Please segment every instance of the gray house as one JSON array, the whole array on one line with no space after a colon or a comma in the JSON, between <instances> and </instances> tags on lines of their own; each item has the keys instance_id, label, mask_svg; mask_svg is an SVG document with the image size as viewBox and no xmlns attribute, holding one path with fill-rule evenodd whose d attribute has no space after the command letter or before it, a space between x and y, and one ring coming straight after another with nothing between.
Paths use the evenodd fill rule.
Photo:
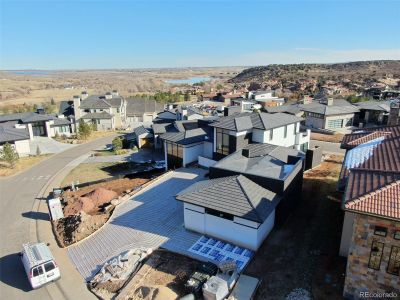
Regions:
<instances>
[{"instance_id":1,"label":"gray house","mask_svg":"<svg viewBox=\"0 0 400 300\"><path fill-rule=\"evenodd\" d=\"M21 156L29 155L31 151L30 146L30 140L32 137L32 129L30 125L17 124L5 123L0 123L0 149L7 143L12 145L17 153Z\"/></svg>"},{"instance_id":2,"label":"gray house","mask_svg":"<svg viewBox=\"0 0 400 300\"><path fill-rule=\"evenodd\" d=\"M133 128L139 125L150 123L156 118L158 113L164 111L164 103L160 103L154 100L139 98L131 98L126 99L127 106L126 109L126 116L127 126Z\"/></svg>"}]
</instances>

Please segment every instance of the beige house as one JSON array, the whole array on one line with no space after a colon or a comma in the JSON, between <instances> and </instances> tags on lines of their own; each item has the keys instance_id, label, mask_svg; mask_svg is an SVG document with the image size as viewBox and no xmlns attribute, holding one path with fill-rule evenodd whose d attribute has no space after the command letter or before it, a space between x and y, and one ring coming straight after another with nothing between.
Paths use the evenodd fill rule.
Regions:
<instances>
[{"instance_id":1,"label":"beige house","mask_svg":"<svg viewBox=\"0 0 400 300\"><path fill-rule=\"evenodd\" d=\"M89 96L85 91L79 96L74 96L73 99L74 114L76 123L78 123L81 119L85 122L95 124L97 125L97 130L109 130L119 128L126 128L126 100L115 90L111 93L109 92L104 95L95 95Z\"/></svg>"}]
</instances>

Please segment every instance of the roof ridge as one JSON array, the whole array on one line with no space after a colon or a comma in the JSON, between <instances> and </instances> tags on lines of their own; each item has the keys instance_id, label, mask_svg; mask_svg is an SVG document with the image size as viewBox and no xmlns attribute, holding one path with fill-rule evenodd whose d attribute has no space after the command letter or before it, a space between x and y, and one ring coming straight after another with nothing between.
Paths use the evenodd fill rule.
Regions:
<instances>
[{"instance_id":1,"label":"roof ridge","mask_svg":"<svg viewBox=\"0 0 400 300\"><path fill-rule=\"evenodd\" d=\"M385 137L385 139L387 135L391 135L392 134L391 132L383 131L371 131L373 132L369 132L364 135L363 136L353 140L348 143L350 145L354 145L354 144L359 142L366 138L371 137L373 137L373 135L379 135L379 136L375 138ZM366 141L363 143L368 142L372 140L370 140Z\"/></svg>"},{"instance_id":2,"label":"roof ridge","mask_svg":"<svg viewBox=\"0 0 400 300\"><path fill-rule=\"evenodd\" d=\"M382 186L375 190L361 196L357 198L351 200L346 203L345 202L345 207L348 208L350 208L356 204L363 201L372 196L378 195L386 191L390 188L400 187L400 179L399 179Z\"/></svg>"},{"instance_id":3,"label":"roof ridge","mask_svg":"<svg viewBox=\"0 0 400 300\"><path fill-rule=\"evenodd\" d=\"M240 175L236 177L236 181L238 182L239 186L241 189L252 209L255 213L256 214L258 219L262 222L263 219L259 214L258 210L254 206L248 195L243 186L241 181L242 179L242 177L251 182L257 185L257 184L253 182L253 181L249 179L245 176L241 174L242 175Z\"/></svg>"}]
</instances>

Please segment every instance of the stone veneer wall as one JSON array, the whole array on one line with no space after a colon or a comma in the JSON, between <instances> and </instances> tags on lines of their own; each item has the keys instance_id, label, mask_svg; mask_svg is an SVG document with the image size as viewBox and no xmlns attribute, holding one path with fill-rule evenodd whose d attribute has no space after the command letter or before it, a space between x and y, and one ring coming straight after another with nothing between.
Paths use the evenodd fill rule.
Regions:
<instances>
[{"instance_id":1,"label":"stone veneer wall","mask_svg":"<svg viewBox=\"0 0 400 300\"><path fill-rule=\"evenodd\" d=\"M354 219L352 240L349 252L344 291L344 297L351 299L364 299L360 296L360 292L368 292L372 293L379 292L395 292L400 299L400 277L386 272L392 246L400 246L400 240L394 240L394 232L400 230L400 222L392 221L371 216L356 214ZM380 270L375 270L368 267L372 242L375 240L384 243L383 255L381 261ZM374 234L374 230L375 226L379 226L386 227L388 231L386 237L379 236Z\"/></svg>"}]
</instances>

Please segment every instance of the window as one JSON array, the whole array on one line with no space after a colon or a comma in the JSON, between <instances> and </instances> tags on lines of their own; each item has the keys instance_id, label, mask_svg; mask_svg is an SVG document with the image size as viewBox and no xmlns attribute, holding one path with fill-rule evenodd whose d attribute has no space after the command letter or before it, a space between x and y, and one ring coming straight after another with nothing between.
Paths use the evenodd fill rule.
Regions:
<instances>
[{"instance_id":1,"label":"window","mask_svg":"<svg viewBox=\"0 0 400 300\"><path fill-rule=\"evenodd\" d=\"M379 270L380 268L381 260L383 252L384 244L380 242L377 241L373 241L372 244L371 249L369 262L368 267L372 269Z\"/></svg>"},{"instance_id":2,"label":"window","mask_svg":"<svg viewBox=\"0 0 400 300\"><path fill-rule=\"evenodd\" d=\"M379 226L375 226L374 234L380 236L386 237L387 233L387 228Z\"/></svg>"},{"instance_id":3,"label":"window","mask_svg":"<svg viewBox=\"0 0 400 300\"><path fill-rule=\"evenodd\" d=\"M205 213L211 215L221 218L222 218L233 221L234 218L233 215L226 213L221 212L213 209L207 208L205 208Z\"/></svg>"},{"instance_id":4,"label":"window","mask_svg":"<svg viewBox=\"0 0 400 300\"><path fill-rule=\"evenodd\" d=\"M216 139L216 152L225 156L230 154L229 151L229 140L230 136L229 135L229 131L223 129L217 128L216 131L217 134Z\"/></svg>"},{"instance_id":5,"label":"window","mask_svg":"<svg viewBox=\"0 0 400 300\"><path fill-rule=\"evenodd\" d=\"M337 119L335 120L328 120L327 125L328 128L340 128L344 127L342 125L343 123L343 119Z\"/></svg>"},{"instance_id":6,"label":"window","mask_svg":"<svg viewBox=\"0 0 400 300\"><path fill-rule=\"evenodd\" d=\"M295 123L294 126L294 135L296 135L297 131L297 123Z\"/></svg>"},{"instance_id":7,"label":"window","mask_svg":"<svg viewBox=\"0 0 400 300\"><path fill-rule=\"evenodd\" d=\"M33 272L31 273L33 273L33 277L36 277L43 274L43 270L41 266L35 268L33 268Z\"/></svg>"},{"instance_id":8,"label":"window","mask_svg":"<svg viewBox=\"0 0 400 300\"><path fill-rule=\"evenodd\" d=\"M391 274L399 276L400 274L400 247L394 246L392 246L390 255L389 259L387 272Z\"/></svg>"},{"instance_id":9,"label":"window","mask_svg":"<svg viewBox=\"0 0 400 300\"><path fill-rule=\"evenodd\" d=\"M273 138L273 129L270 129L270 133L269 140L271 141Z\"/></svg>"},{"instance_id":10,"label":"window","mask_svg":"<svg viewBox=\"0 0 400 300\"><path fill-rule=\"evenodd\" d=\"M54 269L55 269L55 266L53 262L48 262L44 264L44 266L45 272L49 272Z\"/></svg>"},{"instance_id":11,"label":"window","mask_svg":"<svg viewBox=\"0 0 400 300\"><path fill-rule=\"evenodd\" d=\"M120 113L120 108L117 108L117 113Z\"/></svg>"},{"instance_id":12,"label":"window","mask_svg":"<svg viewBox=\"0 0 400 300\"><path fill-rule=\"evenodd\" d=\"M284 128L284 138L288 137L287 136L287 125L285 125Z\"/></svg>"},{"instance_id":13,"label":"window","mask_svg":"<svg viewBox=\"0 0 400 300\"><path fill-rule=\"evenodd\" d=\"M400 231L395 231L394 235L394 239L399 240L400 240Z\"/></svg>"}]
</instances>

